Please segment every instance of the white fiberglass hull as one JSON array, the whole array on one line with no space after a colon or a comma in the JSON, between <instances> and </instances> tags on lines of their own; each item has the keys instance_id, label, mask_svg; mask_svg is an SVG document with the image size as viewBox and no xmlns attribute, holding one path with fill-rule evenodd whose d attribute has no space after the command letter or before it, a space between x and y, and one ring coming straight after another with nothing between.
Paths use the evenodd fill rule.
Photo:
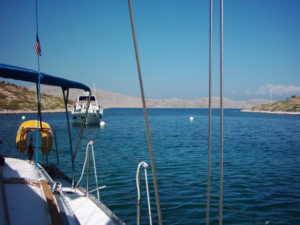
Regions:
<instances>
[{"instance_id":1,"label":"white fiberglass hull","mask_svg":"<svg viewBox=\"0 0 300 225\"><path fill-rule=\"evenodd\" d=\"M88 113L87 116L85 124L90 125L99 125L101 121L102 115L99 113ZM84 123L84 119L86 114L84 113L78 112L74 112L73 111L72 116L73 123L78 124L82 124Z\"/></svg>"}]
</instances>

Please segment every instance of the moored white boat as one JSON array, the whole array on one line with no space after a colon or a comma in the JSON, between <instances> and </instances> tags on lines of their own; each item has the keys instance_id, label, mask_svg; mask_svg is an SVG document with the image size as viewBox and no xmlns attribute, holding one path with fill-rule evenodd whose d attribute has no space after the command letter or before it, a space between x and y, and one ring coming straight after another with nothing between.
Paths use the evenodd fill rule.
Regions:
<instances>
[{"instance_id":1,"label":"moored white boat","mask_svg":"<svg viewBox=\"0 0 300 225\"><path fill-rule=\"evenodd\" d=\"M95 95L90 96L90 104L87 112L89 97L88 93L77 97L76 102L72 111L72 119L73 123L78 124L84 124L82 123L89 124L95 124L99 125L103 116L103 110L99 104L98 105L97 99ZM86 121L85 119L86 116Z\"/></svg>"}]
</instances>

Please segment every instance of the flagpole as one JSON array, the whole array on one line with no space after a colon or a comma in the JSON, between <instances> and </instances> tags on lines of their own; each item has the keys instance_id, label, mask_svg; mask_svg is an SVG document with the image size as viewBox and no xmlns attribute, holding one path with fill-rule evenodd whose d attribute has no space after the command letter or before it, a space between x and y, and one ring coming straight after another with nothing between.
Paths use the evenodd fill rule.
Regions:
<instances>
[{"instance_id":1,"label":"flagpole","mask_svg":"<svg viewBox=\"0 0 300 225\"><path fill-rule=\"evenodd\" d=\"M36 0L36 8L35 6L36 10L36 38L38 39L39 30L38 21L38 0ZM39 59L40 55L38 53L37 55L38 67L38 71L40 74L40 57Z\"/></svg>"},{"instance_id":2,"label":"flagpole","mask_svg":"<svg viewBox=\"0 0 300 225\"><path fill-rule=\"evenodd\" d=\"M40 72L40 51L41 50L35 52L37 52L38 71L38 81L36 86L37 90L37 100L38 98L37 106L38 110L37 121L36 140L36 144L35 159L35 166L38 167L37 162L38 162L38 158L39 136L39 131L38 127L40 122L40 130L42 130L42 120L40 108L41 108L40 101L40 81L41 77ZM38 46L40 50L39 42L38 33L39 33L38 26L38 4L37 0L36 1L36 23L36 51Z\"/></svg>"}]
</instances>

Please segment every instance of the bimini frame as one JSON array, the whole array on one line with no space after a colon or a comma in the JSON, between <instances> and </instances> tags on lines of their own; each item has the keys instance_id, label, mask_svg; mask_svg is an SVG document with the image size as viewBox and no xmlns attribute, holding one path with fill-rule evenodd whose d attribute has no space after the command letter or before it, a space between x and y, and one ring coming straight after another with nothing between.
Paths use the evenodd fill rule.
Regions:
<instances>
[{"instance_id":1,"label":"bimini frame","mask_svg":"<svg viewBox=\"0 0 300 225\"><path fill-rule=\"evenodd\" d=\"M81 83L69 80L54 76L39 72L33 70L15 66L4 64L0 64L0 77L10 79L18 80L35 83L37 88L38 110L37 108L38 113L38 117L41 125L40 126L42 130L42 126L41 109L39 95L40 90L39 85L42 84L54 86L61 87L63 95L66 115L68 128L70 151L72 166L72 187L74 187L74 183L75 175L74 173L75 169L75 161L85 124L85 121L84 122L77 140L75 151L73 151L73 146L72 142L70 125L67 106L69 94L69 89L71 88L80 89L89 92L89 97L88 104L86 112L85 120L87 116L88 110L90 103L91 91L89 87Z\"/></svg>"}]
</instances>

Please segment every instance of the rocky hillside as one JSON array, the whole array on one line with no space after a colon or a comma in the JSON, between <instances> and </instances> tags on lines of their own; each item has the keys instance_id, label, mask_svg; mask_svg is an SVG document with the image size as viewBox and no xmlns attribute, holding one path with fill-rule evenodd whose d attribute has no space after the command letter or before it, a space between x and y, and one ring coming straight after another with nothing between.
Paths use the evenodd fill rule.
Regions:
<instances>
[{"instance_id":1,"label":"rocky hillside","mask_svg":"<svg viewBox=\"0 0 300 225\"><path fill-rule=\"evenodd\" d=\"M96 95L98 100L102 107L107 108L138 108L142 107L141 99L138 97L129 96L121 94L100 90L96 90ZM183 99L173 98L171 99L147 99L147 107L152 108L208 108L208 98L194 99ZM265 99L255 99L243 101L236 101L224 98L224 108L249 108L263 104L268 101ZM51 86L47 86L43 85L41 91L55 96L62 97L61 89ZM75 100L78 95L82 94L82 90L72 89L71 88L69 98ZM219 97L213 97L212 101L212 105L215 109L219 107ZM34 90L36 87L29 87L29 89Z\"/></svg>"},{"instance_id":2,"label":"rocky hillside","mask_svg":"<svg viewBox=\"0 0 300 225\"><path fill-rule=\"evenodd\" d=\"M10 83L0 82L0 111L4 112L9 111L36 111L36 95L35 86L24 88L26 87L20 87ZM138 97L129 96L100 90L96 90L96 95L98 100L102 107L107 108L142 108L141 99ZM208 98L194 99L190 100L173 98L174 99L146 99L148 108L208 108ZM64 107L62 92L60 88L51 86L42 85L41 87L42 97L41 95L42 103L42 111L63 111ZM224 108L249 108L266 103L266 99L257 99L245 101L235 101L224 98ZM82 94L82 91L77 89L71 89L69 96L70 101L68 107L71 109L77 96ZM213 108L219 108L219 97L213 97L212 102Z\"/></svg>"},{"instance_id":3,"label":"rocky hillside","mask_svg":"<svg viewBox=\"0 0 300 225\"><path fill-rule=\"evenodd\" d=\"M14 84L8 83L2 81L0 84L0 111L36 111L37 107L37 100L36 92L26 89L28 88L18 86ZM62 98L42 93L41 96L41 106L42 110L46 110L48 111L62 109L64 108L64 103ZM72 106L74 102L70 102L70 106Z\"/></svg>"},{"instance_id":4,"label":"rocky hillside","mask_svg":"<svg viewBox=\"0 0 300 225\"><path fill-rule=\"evenodd\" d=\"M300 97L298 96L292 96L291 98L273 103L269 104L265 104L255 107L251 108L252 111L268 111L272 112L276 111L285 112L300 112Z\"/></svg>"}]
</instances>

